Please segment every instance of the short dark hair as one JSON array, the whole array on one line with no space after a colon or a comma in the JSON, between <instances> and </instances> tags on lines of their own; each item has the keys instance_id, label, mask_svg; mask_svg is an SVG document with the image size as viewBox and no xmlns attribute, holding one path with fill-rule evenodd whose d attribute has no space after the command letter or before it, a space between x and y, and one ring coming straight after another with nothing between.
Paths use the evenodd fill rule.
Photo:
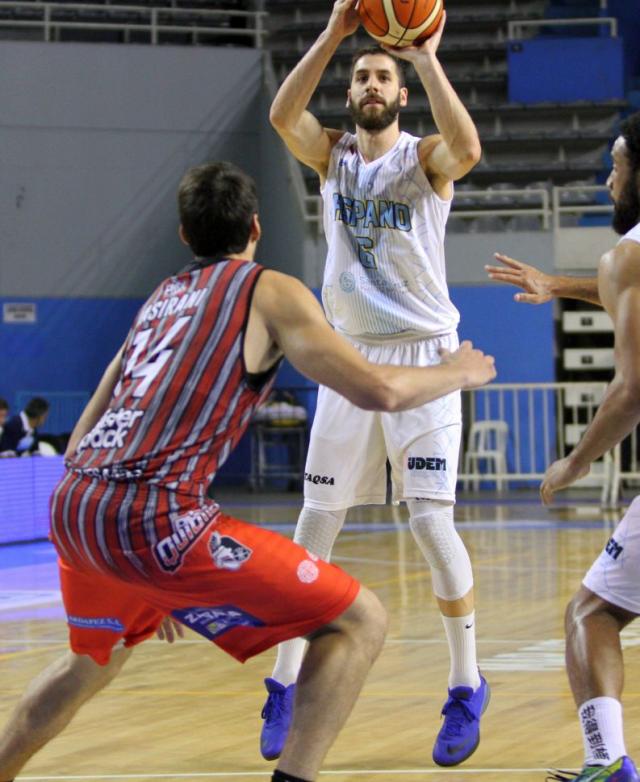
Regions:
<instances>
[{"instance_id":1,"label":"short dark hair","mask_svg":"<svg viewBox=\"0 0 640 782\"><path fill-rule=\"evenodd\" d=\"M350 83L353 79L356 63L362 57L368 55L384 55L394 62L396 69L400 87L404 87L406 84L405 64L399 59L395 57L378 45L371 45L362 48L355 52L351 60L350 77Z\"/></svg>"},{"instance_id":2,"label":"short dark hair","mask_svg":"<svg viewBox=\"0 0 640 782\"><path fill-rule=\"evenodd\" d=\"M0 410L8 410L9 408L8 402L5 399L0 397Z\"/></svg>"},{"instance_id":3,"label":"short dark hair","mask_svg":"<svg viewBox=\"0 0 640 782\"><path fill-rule=\"evenodd\" d=\"M248 245L253 216L258 210L257 188L253 179L239 168L230 162L212 162L189 169L182 178L178 191L178 204L181 223L186 240L197 257L217 257L242 252Z\"/></svg>"},{"instance_id":4,"label":"short dark hair","mask_svg":"<svg viewBox=\"0 0 640 782\"><path fill-rule=\"evenodd\" d=\"M630 164L634 176L640 169L640 112L636 112L629 116L621 123L620 132L625 141Z\"/></svg>"},{"instance_id":5,"label":"short dark hair","mask_svg":"<svg viewBox=\"0 0 640 782\"><path fill-rule=\"evenodd\" d=\"M37 418L39 417L48 411L50 406L48 401L40 397L35 397L30 399L24 410L25 415L29 418Z\"/></svg>"}]
</instances>

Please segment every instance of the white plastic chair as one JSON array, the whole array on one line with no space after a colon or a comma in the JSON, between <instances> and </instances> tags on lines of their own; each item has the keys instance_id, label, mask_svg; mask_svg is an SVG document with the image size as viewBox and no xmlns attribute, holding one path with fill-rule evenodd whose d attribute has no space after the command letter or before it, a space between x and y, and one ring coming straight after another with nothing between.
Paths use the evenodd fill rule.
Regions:
<instances>
[{"instance_id":1,"label":"white plastic chair","mask_svg":"<svg viewBox=\"0 0 640 782\"><path fill-rule=\"evenodd\" d=\"M503 474L507 472L507 450L508 426L505 421L497 420L474 421L469 432L466 451L464 459L464 473L468 475L474 472L473 483L474 490L478 490L481 477L490 479L491 474ZM478 473L480 461L485 461L487 472L483 474ZM495 478L497 491L503 491L503 479ZM467 489L471 479L465 479L465 489ZM492 466L492 470L488 469Z\"/></svg>"}]
</instances>

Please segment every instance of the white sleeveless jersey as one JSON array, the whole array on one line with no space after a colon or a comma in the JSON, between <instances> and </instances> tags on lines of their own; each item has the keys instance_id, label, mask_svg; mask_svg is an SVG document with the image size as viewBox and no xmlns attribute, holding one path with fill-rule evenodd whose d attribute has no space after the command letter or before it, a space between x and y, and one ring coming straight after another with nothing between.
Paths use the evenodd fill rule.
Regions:
<instances>
[{"instance_id":1,"label":"white sleeveless jersey","mask_svg":"<svg viewBox=\"0 0 640 782\"><path fill-rule=\"evenodd\" d=\"M629 231L623 236L621 238L619 241L630 240L635 242L640 243L640 223L638 223Z\"/></svg>"},{"instance_id":2,"label":"white sleeveless jersey","mask_svg":"<svg viewBox=\"0 0 640 782\"><path fill-rule=\"evenodd\" d=\"M451 203L438 197L431 187L418 158L419 138L402 131L396 144L383 156L369 163L365 162L357 148L356 136L346 132L332 150L326 181L321 190L324 202L324 227L328 245L328 251L322 292L324 308L330 322L339 332L364 341L397 340L436 336L454 331L459 321L459 313L450 300L445 275L444 240L446 223Z\"/></svg>"}]
</instances>

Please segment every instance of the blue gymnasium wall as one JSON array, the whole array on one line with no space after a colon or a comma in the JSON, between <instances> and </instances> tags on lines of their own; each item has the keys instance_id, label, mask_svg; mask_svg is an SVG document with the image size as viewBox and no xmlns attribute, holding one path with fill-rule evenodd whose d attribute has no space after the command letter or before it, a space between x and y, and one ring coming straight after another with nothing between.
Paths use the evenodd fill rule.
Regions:
<instances>
[{"instance_id":1,"label":"blue gymnasium wall","mask_svg":"<svg viewBox=\"0 0 640 782\"><path fill-rule=\"evenodd\" d=\"M26 391L42 394L64 392L85 392L90 395L97 385L104 370L124 340L129 326L142 302L138 299L54 299L22 297L0 299L0 304L7 302L34 302L37 307L37 322L33 324L20 324L0 323L0 344L3 352L2 371L0 378L0 396L6 398L11 408L10 414L15 414L19 398ZM50 419L44 428L54 435L71 429L74 421Z\"/></svg>"},{"instance_id":2,"label":"blue gymnasium wall","mask_svg":"<svg viewBox=\"0 0 640 782\"><path fill-rule=\"evenodd\" d=\"M602 100L623 98L625 93L624 54L622 38L595 37L589 38L562 38L552 37L510 42L508 46L508 101L529 104L547 101L558 102L568 102L580 100Z\"/></svg>"},{"instance_id":3,"label":"blue gymnasium wall","mask_svg":"<svg viewBox=\"0 0 640 782\"><path fill-rule=\"evenodd\" d=\"M6 397L14 411L19 393L28 390L45 394L49 392L93 392L105 368L125 338L128 329L143 299L38 299L23 297L0 299L0 304L9 301L34 301L37 306L37 324L0 324L0 343L5 357L0 382L0 396ZM513 289L488 285L469 286L460 285L451 287L451 297L461 313L460 335L496 356L500 382L553 381L553 317L551 304L534 307L513 302ZM286 363L277 379L280 387L295 387L312 415L314 410L313 385ZM53 420L47 428L54 434L70 429L74 421L65 421L61 429Z\"/></svg>"},{"instance_id":4,"label":"blue gymnasium wall","mask_svg":"<svg viewBox=\"0 0 640 782\"><path fill-rule=\"evenodd\" d=\"M122 342L142 299L37 299L38 321L33 325L0 324L0 343L11 360L4 360L0 393L11 402L26 388L43 393L78 392L92 393L106 366ZM535 307L514 303L512 289L487 286L452 286L451 295L462 316L460 335L496 357L499 382L540 382L553 380L553 310L550 304ZM48 498L62 471L61 458L0 460L0 543L45 537L48 529ZM251 463L249 436L245 436L217 477L216 484L245 486ZM278 377L277 386L293 389L312 417L315 406L315 386L285 362ZM60 431L69 430L74 422L68 420Z\"/></svg>"}]
</instances>

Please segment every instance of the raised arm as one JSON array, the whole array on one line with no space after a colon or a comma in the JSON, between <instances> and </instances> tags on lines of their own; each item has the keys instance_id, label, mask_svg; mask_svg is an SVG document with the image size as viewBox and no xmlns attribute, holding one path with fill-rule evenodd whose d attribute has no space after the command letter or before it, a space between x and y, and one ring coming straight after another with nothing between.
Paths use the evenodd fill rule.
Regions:
<instances>
[{"instance_id":1,"label":"raised arm","mask_svg":"<svg viewBox=\"0 0 640 782\"><path fill-rule=\"evenodd\" d=\"M495 377L494 360L466 343L456 353L444 353L442 365L427 368L403 367L373 364L331 328L314 296L302 283L289 276L270 271L262 274L256 289L248 335L256 346L262 331L269 336L269 344L275 343L297 369L311 379L330 387L364 409L395 411L415 407L458 389L483 385ZM265 354L266 342L260 350Z\"/></svg>"},{"instance_id":2,"label":"raised arm","mask_svg":"<svg viewBox=\"0 0 640 782\"><path fill-rule=\"evenodd\" d=\"M478 133L473 121L449 81L437 57L437 53L446 20L446 12L436 32L421 45L400 48L384 47L396 57L411 61L427 94L432 115L440 136L427 136L421 140L419 147L420 157L424 170L438 192L448 187L450 182L461 178L473 168L481 158L481 147ZM443 196L448 197L448 192L441 192Z\"/></svg>"},{"instance_id":3,"label":"raised arm","mask_svg":"<svg viewBox=\"0 0 640 782\"><path fill-rule=\"evenodd\" d=\"M326 176L331 149L343 132L324 128L307 109L310 100L317 87L330 60L342 40L356 30L359 24L359 18L355 8L355 0L336 0L327 26L299 63L280 86L270 110L270 121L293 155L299 160L317 171L322 178Z\"/></svg>"},{"instance_id":4,"label":"raised arm","mask_svg":"<svg viewBox=\"0 0 640 782\"><path fill-rule=\"evenodd\" d=\"M95 426L107 409L114 389L119 378L122 361L123 345L109 364L97 388L80 417L71 435L65 454L65 458L70 458L74 455L78 445L83 437Z\"/></svg>"},{"instance_id":5,"label":"raised arm","mask_svg":"<svg viewBox=\"0 0 640 782\"><path fill-rule=\"evenodd\" d=\"M535 304L539 304L547 302L555 298L565 298L582 300L602 307L598 286L598 280L596 276L587 278L581 277L549 275L530 265L497 252L495 256L502 266L485 265L485 269L490 279L496 281L514 285L523 289L524 293L517 293L514 297L515 301Z\"/></svg>"},{"instance_id":6,"label":"raised arm","mask_svg":"<svg viewBox=\"0 0 640 782\"><path fill-rule=\"evenodd\" d=\"M541 487L541 494L545 503L550 503L555 492L570 485L579 478L587 474L590 464L623 440L640 422L640 295L640 244L624 241L602 259L600 274L602 298L614 322L615 338L615 374L593 419L578 444L568 457L559 460L549 467Z\"/></svg>"}]
</instances>

